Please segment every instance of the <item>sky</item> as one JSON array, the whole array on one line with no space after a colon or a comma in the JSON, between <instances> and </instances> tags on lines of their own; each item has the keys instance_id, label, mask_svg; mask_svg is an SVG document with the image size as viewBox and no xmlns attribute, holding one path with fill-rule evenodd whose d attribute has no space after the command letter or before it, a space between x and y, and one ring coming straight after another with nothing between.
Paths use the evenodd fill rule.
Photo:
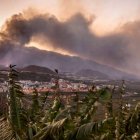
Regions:
<instances>
[{"instance_id":1,"label":"sky","mask_svg":"<svg viewBox=\"0 0 140 140\"><path fill-rule=\"evenodd\" d=\"M2 54L3 58L9 55L9 49L5 50L7 45L10 46L19 46L23 48L32 46L49 51L51 51L66 55L73 56L78 56L82 58L91 60L111 66L131 73L140 72L139 56L140 48L139 46L140 42L140 15L139 17L140 9L140 0L23 0L0 0L0 48L3 52Z\"/></svg>"},{"instance_id":2,"label":"sky","mask_svg":"<svg viewBox=\"0 0 140 140\"><path fill-rule=\"evenodd\" d=\"M92 26L92 27L96 32L97 34L102 35L115 30L120 26L126 22L129 21L133 21L138 18L139 18L140 6L140 1L138 0L87 0L68 0L71 2L67 2L67 0L17 0L0 0L0 25L4 24L5 20L11 16L12 15L23 11L30 7L38 9L43 12L48 12L57 16L58 17L62 19L66 18L72 14L81 11L88 16L93 15L97 18Z\"/></svg>"}]
</instances>

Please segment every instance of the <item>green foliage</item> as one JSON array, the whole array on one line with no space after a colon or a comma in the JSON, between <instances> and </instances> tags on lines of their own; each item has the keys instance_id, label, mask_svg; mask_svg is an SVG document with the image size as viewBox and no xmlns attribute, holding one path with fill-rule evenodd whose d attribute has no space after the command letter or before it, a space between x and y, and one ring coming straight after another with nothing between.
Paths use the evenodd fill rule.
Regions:
<instances>
[{"instance_id":1,"label":"green foliage","mask_svg":"<svg viewBox=\"0 0 140 140\"><path fill-rule=\"evenodd\" d=\"M81 99L79 94L75 92L75 96L70 98L69 102L64 104L63 98L61 98L58 81L56 82L56 86L52 99L48 101L48 93L39 93L35 88L32 96L31 101L27 108L23 106L26 97L22 91L22 87L18 81L18 72L14 68L14 66L10 66L9 81L8 107L9 106L8 120L7 125L4 120L0 121L5 125L7 131L6 133L4 129L5 134L10 133L11 137L17 140L140 140L140 103L137 104L135 108L131 108L126 104L123 101L122 95L125 94L125 89L124 80L118 92L119 96L119 101L118 108L114 111L112 96L114 91L109 88L104 88L97 90L95 86L91 89L85 97ZM97 114L99 113L101 109L105 111L101 113L106 113L100 119ZM10 138L9 134L7 138Z\"/></svg>"},{"instance_id":2,"label":"green foliage","mask_svg":"<svg viewBox=\"0 0 140 140\"><path fill-rule=\"evenodd\" d=\"M26 112L22 106L22 97L24 96L24 92L23 94L22 89L17 80L18 78L18 73L14 68L14 66L10 65L9 80L9 92L8 96L9 102L8 101L9 105L9 114L8 119L9 117L9 122L11 125L11 127L16 138L17 139L25 139L27 136L26 135L27 119Z\"/></svg>"},{"instance_id":3,"label":"green foliage","mask_svg":"<svg viewBox=\"0 0 140 140\"><path fill-rule=\"evenodd\" d=\"M53 123L49 124L38 132L33 138L33 140L39 140L37 139L42 140L47 140L45 139L54 140L63 140L64 132L64 124L66 123L67 119L68 118L65 118L61 120L56 122L51 122Z\"/></svg>"},{"instance_id":4,"label":"green foliage","mask_svg":"<svg viewBox=\"0 0 140 140\"><path fill-rule=\"evenodd\" d=\"M30 111L30 120L34 122L35 121L40 118L37 117L39 117L39 113L41 113L40 110L39 100L39 96L37 91L35 88L32 96L32 103Z\"/></svg>"}]
</instances>

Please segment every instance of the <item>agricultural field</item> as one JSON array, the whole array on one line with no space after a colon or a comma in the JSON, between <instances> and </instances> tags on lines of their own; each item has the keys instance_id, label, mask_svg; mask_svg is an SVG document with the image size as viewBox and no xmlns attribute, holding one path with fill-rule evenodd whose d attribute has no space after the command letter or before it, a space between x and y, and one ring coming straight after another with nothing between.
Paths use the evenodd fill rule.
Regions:
<instances>
[{"instance_id":1,"label":"agricultural field","mask_svg":"<svg viewBox=\"0 0 140 140\"><path fill-rule=\"evenodd\" d=\"M10 66L8 80L7 90L1 90L4 91L0 93L0 139L3 140L140 140L140 99L138 81L136 85L136 83L132 83L127 81L115 82L109 82L111 83L115 84L116 82L117 86L102 86L102 88L96 88L102 83L97 83L90 88L88 92L72 92L68 93L64 92L60 92L59 88L59 84L56 82L55 88L54 92L47 92L39 93L35 87L33 93L29 95L23 92L22 88L18 80L19 73L16 70L14 66Z\"/></svg>"}]
</instances>

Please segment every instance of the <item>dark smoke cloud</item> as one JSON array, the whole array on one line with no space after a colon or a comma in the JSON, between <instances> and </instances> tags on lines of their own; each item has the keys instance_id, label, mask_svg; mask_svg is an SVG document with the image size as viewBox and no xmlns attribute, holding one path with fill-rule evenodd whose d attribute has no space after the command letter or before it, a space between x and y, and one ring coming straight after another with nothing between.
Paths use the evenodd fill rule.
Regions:
<instances>
[{"instance_id":1,"label":"dark smoke cloud","mask_svg":"<svg viewBox=\"0 0 140 140\"><path fill-rule=\"evenodd\" d=\"M28 54L28 49L24 47L34 39L39 42L42 42L43 45L49 43L55 48L61 48L62 50L66 50L79 56L83 58L88 58L86 59L98 61L102 63L120 68L131 67L131 60L135 61L135 57L133 56L138 48L140 34L139 29L140 28L139 23L129 23L123 26L119 33L114 33L101 37L98 36L91 31L90 26L94 19L94 18L87 19L86 17L79 13L75 14L66 21L62 21L58 20L55 16L52 16L48 14L44 15L38 14L31 17L27 17L23 13L16 15L12 16L4 25L0 34L1 39L0 44L0 58L5 59L9 58L11 60L15 51L19 47L18 51L21 49L19 56L24 61L31 62L35 61L31 58L38 57L34 60L39 61L41 59L37 53L31 55L22 56L22 52Z\"/></svg>"}]
</instances>

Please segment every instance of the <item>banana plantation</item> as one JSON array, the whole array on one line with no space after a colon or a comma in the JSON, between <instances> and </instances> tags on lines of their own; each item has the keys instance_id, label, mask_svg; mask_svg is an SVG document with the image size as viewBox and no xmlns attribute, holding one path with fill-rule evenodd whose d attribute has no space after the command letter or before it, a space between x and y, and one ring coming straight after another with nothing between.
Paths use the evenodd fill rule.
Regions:
<instances>
[{"instance_id":1,"label":"banana plantation","mask_svg":"<svg viewBox=\"0 0 140 140\"><path fill-rule=\"evenodd\" d=\"M40 94L35 87L31 97L24 93L20 84L18 81L18 77L20 73L16 71L15 66L10 65L9 69L8 82L8 90L6 94L1 95L0 102L0 140L140 140L140 102L131 106L127 101L122 98L125 93L124 81L117 91L113 88L103 88L97 90L94 85L85 96L81 98L79 94L75 94L67 99L62 98L61 93L59 90L59 86L60 85L56 84L55 91L49 99L49 95L50 96L48 92ZM112 97L117 93L116 99Z\"/></svg>"}]
</instances>

